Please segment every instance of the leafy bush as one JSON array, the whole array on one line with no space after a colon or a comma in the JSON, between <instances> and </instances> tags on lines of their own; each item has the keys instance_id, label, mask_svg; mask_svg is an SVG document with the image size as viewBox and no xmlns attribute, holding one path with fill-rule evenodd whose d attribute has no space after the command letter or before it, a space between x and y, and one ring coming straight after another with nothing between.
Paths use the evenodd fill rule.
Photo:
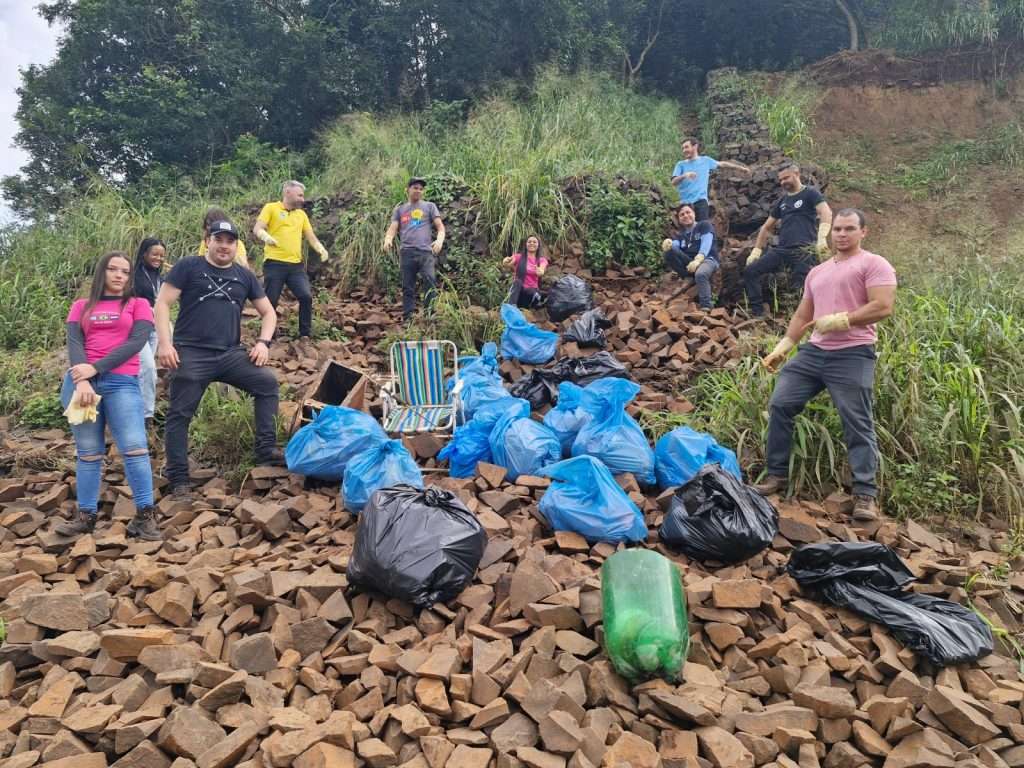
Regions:
<instances>
[{"instance_id":1,"label":"leafy bush","mask_svg":"<svg viewBox=\"0 0 1024 768\"><path fill-rule=\"evenodd\" d=\"M587 199L586 242L585 265L592 270L604 270L613 262L629 267L643 266L655 271L660 269L662 261L659 245L664 225L664 210L651 202L649 194L630 190L623 191L603 181L588 188Z\"/></svg>"},{"instance_id":2,"label":"leafy bush","mask_svg":"<svg viewBox=\"0 0 1024 768\"><path fill-rule=\"evenodd\" d=\"M36 429L43 429L67 427L67 422L63 414L63 410L58 393L54 391L48 394L37 394L30 397L24 404L19 414L18 419L19 424L25 427Z\"/></svg>"}]
</instances>

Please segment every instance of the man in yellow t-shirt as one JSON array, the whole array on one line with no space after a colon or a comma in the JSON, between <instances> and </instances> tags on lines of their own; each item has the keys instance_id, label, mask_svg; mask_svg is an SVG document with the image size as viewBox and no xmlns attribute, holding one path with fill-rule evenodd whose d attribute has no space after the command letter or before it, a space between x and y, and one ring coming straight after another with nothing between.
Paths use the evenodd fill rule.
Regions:
<instances>
[{"instance_id":1,"label":"man in yellow t-shirt","mask_svg":"<svg viewBox=\"0 0 1024 768\"><path fill-rule=\"evenodd\" d=\"M302 235L325 262L330 255L314 233L303 207L304 201L304 185L295 180L284 182L281 201L268 203L262 209L253 230L255 235L264 243L264 289L275 311L282 291L286 285L299 302L299 338L310 338L312 331L312 293L309 279L302 257Z\"/></svg>"}]
</instances>

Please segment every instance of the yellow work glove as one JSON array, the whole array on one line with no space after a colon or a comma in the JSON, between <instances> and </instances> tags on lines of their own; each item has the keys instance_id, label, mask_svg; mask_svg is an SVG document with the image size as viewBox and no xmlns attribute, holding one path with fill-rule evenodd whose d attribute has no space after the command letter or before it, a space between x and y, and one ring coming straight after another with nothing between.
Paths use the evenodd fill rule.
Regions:
<instances>
[{"instance_id":1,"label":"yellow work glove","mask_svg":"<svg viewBox=\"0 0 1024 768\"><path fill-rule=\"evenodd\" d=\"M703 262L705 258L704 254L698 254L695 258L688 263L687 267L687 271L692 274L696 272L696 271Z\"/></svg>"},{"instance_id":2,"label":"yellow work glove","mask_svg":"<svg viewBox=\"0 0 1024 768\"><path fill-rule=\"evenodd\" d=\"M667 238L661 242L661 248L662 252L666 252L670 250L672 246L672 240Z\"/></svg>"},{"instance_id":3,"label":"yellow work glove","mask_svg":"<svg viewBox=\"0 0 1024 768\"><path fill-rule=\"evenodd\" d=\"M66 410L65 408L64 414L70 425L79 425L86 422L95 422L98 417L97 408L102 396L96 395L93 403L88 406L83 406L79 404L79 395L76 391Z\"/></svg>"},{"instance_id":4,"label":"yellow work glove","mask_svg":"<svg viewBox=\"0 0 1024 768\"><path fill-rule=\"evenodd\" d=\"M266 245L277 246L277 241L265 229L261 229L256 232L257 237Z\"/></svg>"},{"instance_id":5,"label":"yellow work glove","mask_svg":"<svg viewBox=\"0 0 1024 768\"><path fill-rule=\"evenodd\" d=\"M321 244L323 243L318 243L314 248L324 262L329 259L329 254L326 248Z\"/></svg>"},{"instance_id":6,"label":"yellow work glove","mask_svg":"<svg viewBox=\"0 0 1024 768\"><path fill-rule=\"evenodd\" d=\"M774 374L778 369L779 364L783 362L788 354L796 345L794 341L785 335L777 344L773 350L765 357L761 361L764 368Z\"/></svg>"},{"instance_id":7,"label":"yellow work glove","mask_svg":"<svg viewBox=\"0 0 1024 768\"><path fill-rule=\"evenodd\" d=\"M758 247L754 247L747 259L746 264L748 266L752 264L758 260L762 255L762 249Z\"/></svg>"},{"instance_id":8,"label":"yellow work glove","mask_svg":"<svg viewBox=\"0 0 1024 768\"><path fill-rule=\"evenodd\" d=\"M830 251L827 239L831 226L829 223L821 222L818 227L818 233L816 249L820 257L824 258L829 255Z\"/></svg>"},{"instance_id":9,"label":"yellow work glove","mask_svg":"<svg viewBox=\"0 0 1024 768\"><path fill-rule=\"evenodd\" d=\"M815 331L821 333L828 333L848 330L850 327L849 316L847 311L823 316L817 319L814 326Z\"/></svg>"}]
</instances>

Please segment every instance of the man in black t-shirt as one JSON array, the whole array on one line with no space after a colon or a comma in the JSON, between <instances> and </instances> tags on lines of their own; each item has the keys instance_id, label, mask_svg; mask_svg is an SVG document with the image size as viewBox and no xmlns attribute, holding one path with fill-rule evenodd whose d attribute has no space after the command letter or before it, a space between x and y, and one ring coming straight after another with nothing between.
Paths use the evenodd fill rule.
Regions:
<instances>
[{"instance_id":1,"label":"man in black t-shirt","mask_svg":"<svg viewBox=\"0 0 1024 768\"><path fill-rule=\"evenodd\" d=\"M776 202L757 236L755 246L748 257L743 275L748 302L752 316L763 316L762 277L786 266L791 270L792 284L802 290L807 275L818 262L818 257L828 252L827 235L831 228L832 212L820 191L812 186L804 186L801 180L799 166L787 163L778 172L779 182L786 194ZM776 245L764 251L768 239L778 228L778 240Z\"/></svg>"},{"instance_id":2,"label":"man in black t-shirt","mask_svg":"<svg viewBox=\"0 0 1024 768\"><path fill-rule=\"evenodd\" d=\"M188 458L188 427L208 385L216 381L227 383L253 396L255 413L255 451L257 464L283 464L283 453L277 448L275 419L278 407L278 381L267 365L269 348L276 326L276 314L254 272L235 263L238 233L232 222L220 221L209 227L206 256L191 256L178 261L167 275L158 295L155 310L158 339L158 357L161 365L173 372L169 392L170 405L166 420L166 472L174 497L181 500L191 498ZM262 319L259 339L248 352L240 345L241 315L246 300L250 300ZM180 298L180 310L171 340L170 309Z\"/></svg>"},{"instance_id":3,"label":"man in black t-shirt","mask_svg":"<svg viewBox=\"0 0 1024 768\"><path fill-rule=\"evenodd\" d=\"M719 269L718 253L715 241L715 231L710 221L696 221L696 206L684 202L676 211L675 218L679 228L674 239L665 239L661 245L666 265L684 279L693 278L698 288L698 300L700 308L707 311L712 308L711 276Z\"/></svg>"}]
</instances>

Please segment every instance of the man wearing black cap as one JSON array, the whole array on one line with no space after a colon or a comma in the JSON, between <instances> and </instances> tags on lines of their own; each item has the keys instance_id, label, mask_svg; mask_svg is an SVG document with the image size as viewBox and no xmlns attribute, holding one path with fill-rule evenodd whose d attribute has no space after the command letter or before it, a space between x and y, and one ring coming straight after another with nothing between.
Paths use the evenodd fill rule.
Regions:
<instances>
[{"instance_id":1,"label":"man wearing black cap","mask_svg":"<svg viewBox=\"0 0 1024 768\"><path fill-rule=\"evenodd\" d=\"M155 308L159 360L162 366L172 371L169 393L170 406L166 418L166 475L175 498L182 500L191 498L188 458L188 427L208 385L215 381L227 383L253 396L255 411L255 451L257 464L282 464L282 452L277 448L275 419L278 407L278 384L274 373L267 366L269 348L276 326L276 314L254 272L235 263L238 230L230 221L217 221L210 226L205 256L191 256L179 260L167 275L158 295ZM240 344L241 313L246 300L251 301L262 320L258 341L247 351ZM172 339L170 321L171 306L180 299L180 308Z\"/></svg>"},{"instance_id":2,"label":"man wearing black cap","mask_svg":"<svg viewBox=\"0 0 1024 768\"><path fill-rule=\"evenodd\" d=\"M416 307L417 277L421 278L426 287L424 299L427 308L432 304L436 288L435 256L442 251L445 238L445 228L436 204L422 200L426 181L421 178L410 178L407 188L407 202L399 205L394 209L389 227L384 237L383 248L388 251L392 246L397 232L400 239L400 262L403 298L403 319L409 321ZM436 232L436 238L432 239L431 224Z\"/></svg>"}]
</instances>

